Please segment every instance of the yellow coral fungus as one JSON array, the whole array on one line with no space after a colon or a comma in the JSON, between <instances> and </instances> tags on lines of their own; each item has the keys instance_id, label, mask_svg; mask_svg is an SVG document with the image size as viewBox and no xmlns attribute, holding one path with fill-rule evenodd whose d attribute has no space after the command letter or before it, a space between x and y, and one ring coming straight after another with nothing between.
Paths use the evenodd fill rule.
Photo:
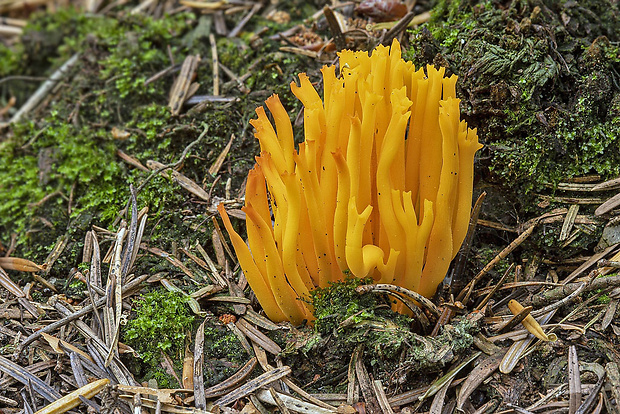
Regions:
<instances>
[{"instance_id":1,"label":"yellow coral fungus","mask_svg":"<svg viewBox=\"0 0 620 414\"><path fill-rule=\"evenodd\" d=\"M455 98L456 76L444 77L444 68L427 67L425 71L402 59L396 39L390 48L381 46L371 53L346 51L340 53L340 76L333 67L323 67L323 101L305 74L299 74L299 85L291 82L291 90L304 106L305 141L294 150L292 123L276 94L265 102L274 119L275 130L262 107L256 110L258 118L251 121L262 150L256 166L248 176L245 211L249 246L234 231L223 207L219 209L249 283L268 316L276 321L289 320L295 324L312 317L307 303L296 299L305 297L314 287L325 287L331 282L343 279L345 271L359 277L371 276L377 283L395 284L431 297L444 277L465 236L471 209L474 153L481 148L476 133L460 120L459 100Z\"/></svg>"}]
</instances>

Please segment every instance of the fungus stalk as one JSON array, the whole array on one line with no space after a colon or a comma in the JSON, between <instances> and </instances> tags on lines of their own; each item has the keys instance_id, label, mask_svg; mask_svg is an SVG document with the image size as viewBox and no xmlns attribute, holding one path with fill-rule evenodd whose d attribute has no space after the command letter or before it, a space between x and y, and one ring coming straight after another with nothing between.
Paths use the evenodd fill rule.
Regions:
<instances>
[{"instance_id":1,"label":"fungus stalk","mask_svg":"<svg viewBox=\"0 0 620 414\"><path fill-rule=\"evenodd\" d=\"M268 316L275 321L288 320L296 324L312 317L310 306L302 300L311 290L345 278L345 271L357 277L372 277L375 282L395 284L431 297L444 277L466 234L471 209L474 153L481 148L476 132L460 120L459 100L455 96L456 76L444 77L445 69L426 66L426 72L401 59L400 44L395 40L390 48L381 46L371 53L343 51L339 54L341 72L338 77L333 66L323 68L323 101L304 72L299 75L299 84L291 83L291 91L304 105L305 141L295 150L291 121L277 95L268 98L266 104L273 117L275 126L269 121L263 107L256 109L257 119L250 121L262 149L257 164L249 173L246 189L245 207L248 244L234 231L223 205L218 208L247 279Z\"/></svg>"}]
</instances>

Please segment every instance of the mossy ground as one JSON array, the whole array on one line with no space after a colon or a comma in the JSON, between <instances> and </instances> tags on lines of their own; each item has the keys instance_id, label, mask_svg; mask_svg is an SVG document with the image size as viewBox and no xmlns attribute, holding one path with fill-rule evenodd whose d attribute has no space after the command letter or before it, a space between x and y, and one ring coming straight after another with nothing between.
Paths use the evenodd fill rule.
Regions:
<instances>
[{"instance_id":1,"label":"mossy ground","mask_svg":"<svg viewBox=\"0 0 620 414\"><path fill-rule=\"evenodd\" d=\"M208 106L204 112L178 117L171 116L167 104L172 75L145 85L148 78L170 66L168 52L178 63L189 53L210 56L208 41L201 33L194 14L182 14L158 20L133 14L119 19L85 16L72 9L33 18L23 36L24 42L18 50L9 54L0 76L10 75L18 66L32 68L26 75L48 75L75 52L82 56L69 79L43 110L26 120L12 126L0 144L0 195L5 201L0 206L0 232L7 236L1 240L6 245L12 232L17 234L17 254L42 263L53 242L69 228L74 229L76 217L89 218L81 227L86 230L90 223L109 228L129 197L129 184L140 185L149 174L122 163L116 154L119 149L144 163L151 159L166 164L178 160L184 148L198 137L205 127L209 129L206 137L185 159L182 172L209 192L215 179L206 172L234 133L238 137L223 169L233 178L233 188L239 187L257 152L257 146L248 129L248 121L253 115L253 111L272 91L283 91L294 74L307 64L304 59L272 52L270 46L243 50L232 41L220 42L219 59L231 69L241 74L253 63L260 61L248 82L256 92L239 96L232 104ZM138 205L148 207L151 222L149 239L165 249L175 240L195 241L201 233L195 229L210 230L206 205L189 202L191 198L172 182L158 176L148 182L138 194ZM3 84L3 100L15 95L22 103L32 91L19 82ZM203 86L199 93L210 93L211 65L201 64L198 73L198 80ZM212 191L216 195L222 195L226 180L221 180ZM282 94L291 111L298 107L288 94ZM113 129L128 133L128 138L115 139ZM79 264L79 257L75 254L65 262L70 266ZM234 86L223 84L223 92L227 93ZM57 195L39 204L49 193ZM55 51L44 56L38 50ZM81 239L79 232L72 239Z\"/></svg>"},{"instance_id":2,"label":"mossy ground","mask_svg":"<svg viewBox=\"0 0 620 414\"><path fill-rule=\"evenodd\" d=\"M422 331L416 320L392 310L393 302L383 295L357 293L356 288L371 281L352 278L315 291L310 296L316 319L312 328L291 332L286 342L287 347L283 355L284 360L296 370L298 380L305 384L307 389L319 393L346 392L349 366L353 355L363 360L373 378L380 380L394 392L413 387L426 381L455 357L468 350L479 327L476 321L466 318L458 318L443 328L440 335L432 338L415 333Z\"/></svg>"},{"instance_id":3,"label":"mossy ground","mask_svg":"<svg viewBox=\"0 0 620 414\"><path fill-rule=\"evenodd\" d=\"M259 150L248 124L257 107L272 93L280 92L283 103L293 113L301 107L288 91L293 75L316 66L307 58L277 52L277 43L267 38L251 49L246 43L256 25L268 25L272 33L287 27L260 19L250 25L241 40L221 38L218 42L219 61L239 76L253 69L246 83L251 93L237 91L235 82L221 82L221 93L236 98L230 103L208 105L200 111L172 117L168 106L168 94L176 72L152 82L147 79L183 60L189 53L202 55L196 81L202 85L197 94L210 94L212 86L211 52L208 38L210 19L187 13L156 19L136 14L121 15L117 17L87 16L72 8L52 14L40 14L32 17L22 36L22 42L12 49L0 46L0 78L16 74L36 77L49 76L74 54L79 53L78 62L61 85L35 113L5 129L0 145L0 246L4 251L15 234L16 245L12 255L43 263L59 239L66 236L70 242L45 277L70 297L84 298L83 291L65 276L71 268L87 269L81 258L84 236L92 225L113 229L129 197L129 186L142 187L137 196L138 207L149 207L149 222L143 241L166 251L199 243L210 252L212 227L208 203L194 198L175 183L158 175L148 180L150 174L123 163L116 153L122 151L143 163L153 160L166 164L178 161L184 149L207 129L206 137L189 152L182 165L182 173L217 197L224 196L226 178L231 177L235 197ZM143 380L154 377L171 386L175 381L157 367L163 351L178 364L182 361L175 341L195 331L196 326L174 322L179 318L163 318L157 327L134 326L125 333L128 342L144 344L144 335L153 335L153 329L177 334L156 346L139 350L145 366L135 368ZM235 372L248 356L239 354L239 342L219 322L206 327L205 384L213 385ZM184 310L186 306L168 298L166 306L153 299L153 295L167 295L156 290L137 303L138 317L132 324L151 317L154 311ZM37 83L17 79L0 84L0 103L6 104L11 96L17 97L18 107L35 91ZM177 269L160 259L146 255L138 257L135 272L171 272L178 276ZM207 172L233 134L237 137L222 169L223 179L218 181ZM188 292L200 288L196 281L179 281ZM201 268L196 268L194 273L204 275ZM37 298L45 300L37 291Z\"/></svg>"}]
</instances>

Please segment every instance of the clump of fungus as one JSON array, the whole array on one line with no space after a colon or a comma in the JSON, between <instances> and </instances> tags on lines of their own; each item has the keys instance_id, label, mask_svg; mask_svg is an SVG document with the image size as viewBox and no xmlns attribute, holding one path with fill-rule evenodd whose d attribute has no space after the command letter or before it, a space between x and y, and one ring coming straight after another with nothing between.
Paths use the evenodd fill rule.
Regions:
<instances>
[{"instance_id":1,"label":"clump of fungus","mask_svg":"<svg viewBox=\"0 0 620 414\"><path fill-rule=\"evenodd\" d=\"M248 174L244 207L249 247L234 230L223 206L218 208L246 277L267 315L274 321L288 320L295 323L312 318L308 305L297 298L305 298L312 289L343 279L347 272L361 278L370 276L378 283L395 284L431 297L443 279L466 234L471 210L474 154L480 147L476 131L460 120L459 100L455 96L456 76L444 77L445 69L427 66L425 71L402 59L400 45L395 40L390 48L380 46L369 55L364 52L343 51L339 54L341 73L338 77L333 66L323 68L323 101L304 72L299 75L300 86L291 82L292 93L303 103L305 140L295 151L292 122L276 94L265 102L274 119L275 129L262 106L256 109L258 118L251 121L262 149L257 164Z\"/></svg>"}]
</instances>

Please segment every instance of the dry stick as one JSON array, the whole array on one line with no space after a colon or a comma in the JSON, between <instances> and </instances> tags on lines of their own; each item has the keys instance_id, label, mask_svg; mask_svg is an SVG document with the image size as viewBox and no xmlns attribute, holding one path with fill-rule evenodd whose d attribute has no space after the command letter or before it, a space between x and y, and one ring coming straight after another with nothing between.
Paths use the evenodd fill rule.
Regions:
<instances>
[{"instance_id":1,"label":"dry stick","mask_svg":"<svg viewBox=\"0 0 620 414\"><path fill-rule=\"evenodd\" d=\"M615 298L609 304L605 312L605 314L601 323L601 328L599 332L604 332L610 325L614 318L620 303L619 299Z\"/></svg>"},{"instance_id":2,"label":"dry stick","mask_svg":"<svg viewBox=\"0 0 620 414\"><path fill-rule=\"evenodd\" d=\"M38 318L39 315L36 307L27 300L26 295L12 280L3 268L0 265L0 285L17 297L19 302L34 318Z\"/></svg>"},{"instance_id":3,"label":"dry stick","mask_svg":"<svg viewBox=\"0 0 620 414\"><path fill-rule=\"evenodd\" d=\"M563 280L561 284L566 285L579 277L586 271L596 263L598 264L603 258L612 253L617 253L618 243L608 247L602 251L593 255Z\"/></svg>"},{"instance_id":4,"label":"dry stick","mask_svg":"<svg viewBox=\"0 0 620 414\"><path fill-rule=\"evenodd\" d=\"M178 268L189 277L193 280L197 282L199 281L196 275L194 275L192 271L188 268L178 259L174 256L156 247L149 247L145 244L141 244L140 248L141 248L159 257L164 259L174 266Z\"/></svg>"},{"instance_id":5,"label":"dry stick","mask_svg":"<svg viewBox=\"0 0 620 414\"><path fill-rule=\"evenodd\" d=\"M82 335L89 339L93 346L93 348L98 354L102 358L107 351L106 345L87 324L80 320L76 320L72 323ZM129 381L135 381L130 373L118 359L116 359L110 362L109 367L118 382L122 384L133 384ZM68 316L73 312L57 300L53 306L59 313ZM107 368L107 367L103 359L100 361L103 363L102 367Z\"/></svg>"},{"instance_id":6,"label":"dry stick","mask_svg":"<svg viewBox=\"0 0 620 414\"><path fill-rule=\"evenodd\" d=\"M609 260L605 259L602 259L597 262L597 263L599 267L603 267L620 268L620 262L616 261Z\"/></svg>"},{"instance_id":7,"label":"dry stick","mask_svg":"<svg viewBox=\"0 0 620 414\"><path fill-rule=\"evenodd\" d=\"M120 332L120 313L122 310L122 294L121 265L121 252L126 233L126 229L124 225L117 234L116 242L114 246L114 253L110 268L106 289L106 306L104 309L104 341L109 350L105 360L105 366L107 367L114 353L114 349L118 340L118 332ZM114 306L116 300L116 310Z\"/></svg>"},{"instance_id":8,"label":"dry stick","mask_svg":"<svg viewBox=\"0 0 620 414\"><path fill-rule=\"evenodd\" d=\"M249 355L256 354L256 351L253 352L253 345L257 345L263 349L261 343L253 340L248 340L250 339L245 332L240 329L235 323L231 322L226 324L226 328L230 330L237 338L242 346L246 351ZM266 362L266 356L264 360Z\"/></svg>"},{"instance_id":9,"label":"dry stick","mask_svg":"<svg viewBox=\"0 0 620 414\"><path fill-rule=\"evenodd\" d=\"M92 252L88 259L91 261L90 271L86 278L87 289L88 295L91 305L95 306L95 298L100 298L93 295L93 289L94 285L91 283L91 279L98 286L101 280L101 266L100 251L98 242L95 231L89 231L86 237L88 241L90 239ZM95 319L98 325L99 329L103 329L104 326L98 311L94 311Z\"/></svg>"},{"instance_id":10,"label":"dry stick","mask_svg":"<svg viewBox=\"0 0 620 414\"><path fill-rule=\"evenodd\" d=\"M186 346L182 369L182 387L186 389L194 389L194 356L193 352L189 348L189 346Z\"/></svg>"},{"instance_id":11,"label":"dry stick","mask_svg":"<svg viewBox=\"0 0 620 414\"><path fill-rule=\"evenodd\" d=\"M221 168L231 148L233 142L235 138L235 134L231 134L231 136L228 143L208 170L208 171L211 176L215 176Z\"/></svg>"},{"instance_id":12,"label":"dry stick","mask_svg":"<svg viewBox=\"0 0 620 414\"><path fill-rule=\"evenodd\" d=\"M496 371L505 352L501 350L489 356L487 356L475 366L472 369L467 377L463 380L464 382L457 393L456 405L458 412L462 412L461 410L464 404L472 393L490 376Z\"/></svg>"},{"instance_id":13,"label":"dry stick","mask_svg":"<svg viewBox=\"0 0 620 414\"><path fill-rule=\"evenodd\" d=\"M71 351L67 349L63 349L66 354L69 354L70 358L70 362L73 374L78 387L82 387L88 383L84 369L79 356L77 352ZM59 346L64 347L60 342Z\"/></svg>"},{"instance_id":14,"label":"dry stick","mask_svg":"<svg viewBox=\"0 0 620 414\"><path fill-rule=\"evenodd\" d=\"M577 410L574 414L583 414L588 413L594 404L595 401L605 382L606 372L603 372L603 375L599 379L591 391L586 399L583 403Z\"/></svg>"},{"instance_id":15,"label":"dry stick","mask_svg":"<svg viewBox=\"0 0 620 414\"><path fill-rule=\"evenodd\" d=\"M377 398L378 403L381 408L381 412L384 414L395 414L391 407L388 400L381 382L380 380L373 380L372 383L373 389Z\"/></svg>"},{"instance_id":16,"label":"dry stick","mask_svg":"<svg viewBox=\"0 0 620 414\"><path fill-rule=\"evenodd\" d=\"M282 380L291 390L298 394L303 398L310 402L315 404L323 408L335 411L337 410L337 408L318 399L309 394L287 377L284 377Z\"/></svg>"},{"instance_id":17,"label":"dry stick","mask_svg":"<svg viewBox=\"0 0 620 414\"><path fill-rule=\"evenodd\" d=\"M173 181L197 197L202 199L206 201L210 201L212 196L208 193L193 180L176 170L173 170L169 172L160 172L161 176L172 181ZM147 167L153 170L157 170L165 166L160 162L152 160L148 160L146 163ZM228 146L227 152L230 148Z\"/></svg>"},{"instance_id":18,"label":"dry stick","mask_svg":"<svg viewBox=\"0 0 620 414\"><path fill-rule=\"evenodd\" d=\"M478 351L471 355L452 368L444 375L433 382L426 391L420 398L419 396L419 402L417 406L419 408L424 400L434 395L441 390L441 389L446 383L451 382L460 371L470 363L479 357L482 353L482 351Z\"/></svg>"},{"instance_id":19,"label":"dry stick","mask_svg":"<svg viewBox=\"0 0 620 414\"><path fill-rule=\"evenodd\" d=\"M106 377L112 380L113 382L118 383L118 380L112 370L104 367L104 361L101 354L98 350L94 343L95 341L90 340L86 340L85 345L89 355L94 362L95 360L94 365L101 371L106 373L103 377Z\"/></svg>"},{"instance_id":20,"label":"dry stick","mask_svg":"<svg viewBox=\"0 0 620 414\"><path fill-rule=\"evenodd\" d=\"M617 178L596 184L590 191L605 191L617 188L620 184L620 178Z\"/></svg>"},{"instance_id":21,"label":"dry stick","mask_svg":"<svg viewBox=\"0 0 620 414\"><path fill-rule=\"evenodd\" d=\"M279 326L264 316L260 315L251 309L247 309L247 313L242 317L249 322L256 326L264 329L270 331L281 330L280 326Z\"/></svg>"},{"instance_id":22,"label":"dry stick","mask_svg":"<svg viewBox=\"0 0 620 414\"><path fill-rule=\"evenodd\" d=\"M544 308L538 310L532 313L532 316L538 317L548 312L559 308L568 303L579 296L584 290L587 286L589 282L582 282L577 288L574 292L560 300L559 300ZM597 272L592 272L593 276Z\"/></svg>"},{"instance_id":23,"label":"dry stick","mask_svg":"<svg viewBox=\"0 0 620 414\"><path fill-rule=\"evenodd\" d=\"M419 398L423 396L428 390L431 386L426 386L412 390L403 393L389 398L390 405L393 407L399 407L419 401ZM460 378L452 381L450 388L456 387L464 382L466 378Z\"/></svg>"},{"instance_id":24,"label":"dry stick","mask_svg":"<svg viewBox=\"0 0 620 414\"><path fill-rule=\"evenodd\" d=\"M458 300L465 304L468 302L476 282L480 280L480 279L497 265L500 261L506 257L527 239L532 233L538 222L536 219L529 227L512 242L489 262L468 284L460 293L457 299Z\"/></svg>"},{"instance_id":25,"label":"dry stick","mask_svg":"<svg viewBox=\"0 0 620 414\"><path fill-rule=\"evenodd\" d=\"M82 395L78 395L79 400L86 405L94 410L95 413L99 413L101 410L101 406L95 402L91 400L86 398Z\"/></svg>"},{"instance_id":26,"label":"dry stick","mask_svg":"<svg viewBox=\"0 0 620 414\"><path fill-rule=\"evenodd\" d=\"M176 69L179 69L180 65L175 65L173 62L171 65L157 73L153 75L144 82L144 86L146 86L151 83L165 76L166 76L172 72Z\"/></svg>"},{"instance_id":27,"label":"dry stick","mask_svg":"<svg viewBox=\"0 0 620 414\"><path fill-rule=\"evenodd\" d=\"M555 302L562 299L562 306L575 298L574 293L579 290L579 293L592 291L596 290L616 287L620 286L620 276L611 276L613 277L597 278L590 283L586 283L582 282L578 283L572 283L535 295L532 299L532 305L535 307L543 306L547 304ZM591 275L596 272L594 270Z\"/></svg>"},{"instance_id":28,"label":"dry stick","mask_svg":"<svg viewBox=\"0 0 620 414\"><path fill-rule=\"evenodd\" d=\"M272 385L268 390L276 405L282 414L291 414L291 411L286 407L284 403L280 398Z\"/></svg>"},{"instance_id":29,"label":"dry stick","mask_svg":"<svg viewBox=\"0 0 620 414\"><path fill-rule=\"evenodd\" d=\"M52 250L48 255L45 260L47 266L44 272L45 274L49 274L55 261L59 258L64 250L67 246L69 242L69 231L62 236L61 236L54 246Z\"/></svg>"},{"instance_id":30,"label":"dry stick","mask_svg":"<svg viewBox=\"0 0 620 414\"><path fill-rule=\"evenodd\" d=\"M131 265L131 258L133 254L138 228L138 217L136 193L132 183L130 185L130 189L131 215L132 213L127 242L121 265L120 274L122 281L125 281Z\"/></svg>"},{"instance_id":31,"label":"dry stick","mask_svg":"<svg viewBox=\"0 0 620 414\"><path fill-rule=\"evenodd\" d=\"M213 33L209 33L209 39L211 47L212 60L213 80L213 96L219 96L219 84L220 82L219 77L218 54L216 41Z\"/></svg>"},{"instance_id":32,"label":"dry stick","mask_svg":"<svg viewBox=\"0 0 620 414\"><path fill-rule=\"evenodd\" d=\"M38 201L37 202L29 203L27 207L32 208L38 207L44 204L50 200L55 197L60 196L65 199L66 199L62 191L58 190L55 191L46 195Z\"/></svg>"},{"instance_id":33,"label":"dry stick","mask_svg":"<svg viewBox=\"0 0 620 414\"><path fill-rule=\"evenodd\" d=\"M65 75L76 63L80 53L76 53L70 58L55 72L51 76L49 80L45 81L20 109L16 112L10 120L9 123L14 123L19 121L24 116L35 108L50 92Z\"/></svg>"},{"instance_id":34,"label":"dry stick","mask_svg":"<svg viewBox=\"0 0 620 414\"><path fill-rule=\"evenodd\" d=\"M0 370L5 373L14 378L23 384L27 385L30 383L36 392L48 401L53 402L62 397L59 393L49 385L25 369L6 358L0 356Z\"/></svg>"},{"instance_id":35,"label":"dry stick","mask_svg":"<svg viewBox=\"0 0 620 414\"><path fill-rule=\"evenodd\" d=\"M140 222L137 232L130 258L129 270L132 269L136 259L141 246L140 246L144 231L146 227L146 223L148 218L148 207L144 207L138 214L138 218ZM125 283L129 280L125 279Z\"/></svg>"},{"instance_id":36,"label":"dry stick","mask_svg":"<svg viewBox=\"0 0 620 414\"><path fill-rule=\"evenodd\" d=\"M237 87L241 93L246 94L248 94L250 91L245 85L241 79L231 70L220 62L218 62L218 65L229 78L237 84Z\"/></svg>"},{"instance_id":37,"label":"dry stick","mask_svg":"<svg viewBox=\"0 0 620 414\"><path fill-rule=\"evenodd\" d=\"M204 328L207 318L204 320L197 330L195 338L194 355L194 367L193 371L194 377L193 383L194 391L194 405L196 409L202 410L206 410L206 400L204 388L203 368L204 360Z\"/></svg>"},{"instance_id":38,"label":"dry stick","mask_svg":"<svg viewBox=\"0 0 620 414\"><path fill-rule=\"evenodd\" d=\"M357 360L360 356L361 350L361 346L358 346L353 353L350 360L348 367L348 374L347 397L347 404L352 405L359 401L359 389L357 385L355 373L355 367L357 363Z\"/></svg>"},{"instance_id":39,"label":"dry stick","mask_svg":"<svg viewBox=\"0 0 620 414\"><path fill-rule=\"evenodd\" d=\"M39 338L42 333L48 333L90 313L95 307L91 304L85 306L81 309L55 322L54 322L35 332L25 339L20 346L19 350L22 351L25 347ZM131 292L150 276L148 273L140 276L129 283L122 289L123 296L125 296ZM106 298L104 297L96 301L96 308L103 306L106 302Z\"/></svg>"},{"instance_id":40,"label":"dry stick","mask_svg":"<svg viewBox=\"0 0 620 414\"><path fill-rule=\"evenodd\" d=\"M399 35L401 31L404 31L415 16L415 12L411 11L404 16L390 29L385 33L381 42L384 45L389 45L395 37Z\"/></svg>"},{"instance_id":41,"label":"dry stick","mask_svg":"<svg viewBox=\"0 0 620 414\"><path fill-rule=\"evenodd\" d=\"M213 386L203 390L203 394L205 398L212 398L221 396L231 391L231 388L237 386L252 373L257 364L257 358L253 357L233 375L227 379Z\"/></svg>"},{"instance_id":42,"label":"dry stick","mask_svg":"<svg viewBox=\"0 0 620 414\"><path fill-rule=\"evenodd\" d=\"M604 214L612 210L620 205L620 193L619 193L607 200L598 207L595 211L595 216L599 216Z\"/></svg>"},{"instance_id":43,"label":"dry stick","mask_svg":"<svg viewBox=\"0 0 620 414\"><path fill-rule=\"evenodd\" d=\"M188 55L185 59L181 67L179 74L175 80L169 94L169 107L172 115L179 115L181 110L188 97L194 94L198 88L198 84L192 82L192 78L194 75L198 64L201 58L197 55Z\"/></svg>"},{"instance_id":44,"label":"dry stick","mask_svg":"<svg viewBox=\"0 0 620 414\"><path fill-rule=\"evenodd\" d=\"M218 281L214 278L212 274L213 270L207 262L200 258L195 255L189 251L183 248L179 248L179 251L183 253L187 256L193 261L205 270L208 271L203 276L206 282L211 282L220 285ZM225 286L225 283L222 279L222 282ZM217 273L217 270L214 271Z\"/></svg>"},{"instance_id":45,"label":"dry stick","mask_svg":"<svg viewBox=\"0 0 620 414\"><path fill-rule=\"evenodd\" d=\"M215 266L215 265L207 253L205 249L204 249L197 240L196 245L196 249L202 256L209 267L211 272L211 276L212 280L220 286L224 287L228 286L226 282L222 277ZM197 263L200 265L200 263L196 262Z\"/></svg>"},{"instance_id":46,"label":"dry stick","mask_svg":"<svg viewBox=\"0 0 620 414\"><path fill-rule=\"evenodd\" d=\"M282 350L278 345L259 330L251 324L241 317L237 322L236 326L252 341L260 345L266 351L274 355L281 354Z\"/></svg>"},{"instance_id":47,"label":"dry stick","mask_svg":"<svg viewBox=\"0 0 620 414\"><path fill-rule=\"evenodd\" d=\"M46 266L45 264L40 266L33 262L29 260L21 258L15 257L0 257L0 266L6 269L24 272L36 272L45 270Z\"/></svg>"},{"instance_id":48,"label":"dry stick","mask_svg":"<svg viewBox=\"0 0 620 414\"><path fill-rule=\"evenodd\" d=\"M245 384L221 398L215 401L214 405L223 407L231 403L240 398L242 398L253 392L274 382L290 374L291 372L291 367L285 366L267 372L249 381Z\"/></svg>"},{"instance_id":49,"label":"dry stick","mask_svg":"<svg viewBox=\"0 0 620 414\"><path fill-rule=\"evenodd\" d=\"M330 7L326 6L323 9L323 13L329 26L331 34L332 34L337 51L344 49L346 46L346 41L343 34L339 23L333 11Z\"/></svg>"},{"instance_id":50,"label":"dry stick","mask_svg":"<svg viewBox=\"0 0 620 414\"><path fill-rule=\"evenodd\" d=\"M300 413L325 414L332 414L336 411L325 409L320 407L283 393L277 392L278 396L282 401L283 404L290 410ZM256 392L255 394L258 400L265 402L272 405L276 405L275 401L268 390L262 389ZM273 411L265 411L261 413L273 412Z\"/></svg>"},{"instance_id":51,"label":"dry stick","mask_svg":"<svg viewBox=\"0 0 620 414\"><path fill-rule=\"evenodd\" d=\"M547 286L553 288L563 286L563 284L559 283L550 282L542 281L535 281L531 280L529 281L511 282L505 283L497 290L513 290L517 288L526 287L543 287ZM488 294L490 292L495 289L495 285L490 287L488 286L475 291L474 293L476 297ZM496 309L502 306L501 302L504 301L504 297L500 302L498 302L493 305ZM529 274L533 273L530 270Z\"/></svg>"},{"instance_id":52,"label":"dry stick","mask_svg":"<svg viewBox=\"0 0 620 414\"><path fill-rule=\"evenodd\" d=\"M432 402L430 407L429 414L441 414L443 410L446 399L446 394L454 378L450 378L440 389L435 395ZM456 404L456 401L453 402Z\"/></svg>"},{"instance_id":53,"label":"dry stick","mask_svg":"<svg viewBox=\"0 0 620 414\"><path fill-rule=\"evenodd\" d=\"M44 81L49 79L48 77L28 76L19 75L15 75L13 76L7 76L0 79L0 85L4 83L13 81L17 80L30 81L38 82L39 81Z\"/></svg>"},{"instance_id":54,"label":"dry stick","mask_svg":"<svg viewBox=\"0 0 620 414\"><path fill-rule=\"evenodd\" d=\"M252 8L239 22L230 32L227 36L228 38L232 38L236 37L254 15L262 8L262 4L260 2L255 4Z\"/></svg>"},{"instance_id":55,"label":"dry stick","mask_svg":"<svg viewBox=\"0 0 620 414\"><path fill-rule=\"evenodd\" d=\"M212 218L212 222L214 226L215 232L216 232L219 239L225 250L236 265L237 262L235 261L236 257L234 253L233 253L227 243L224 242L225 239L222 231L217 220L216 219L214 215Z\"/></svg>"},{"instance_id":56,"label":"dry stick","mask_svg":"<svg viewBox=\"0 0 620 414\"><path fill-rule=\"evenodd\" d=\"M56 364L56 360L52 360L48 361L43 361L35 363L23 369L33 375L35 375L40 372L53 368ZM18 380L11 376L3 376L0 382L0 390L4 390L8 387L17 382ZM38 378L42 375L37 375Z\"/></svg>"},{"instance_id":57,"label":"dry stick","mask_svg":"<svg viewBox=\"0 0 620 414\"><path fill-rule=\"evenodd\" d=\"M0 24L0 34L3 36L18 36L22 34L23 30L21 27L16 27L8 25Z\"/></svg>"},{"instance_id":58,"label":"dry stick","mask_svg":"<svg viewBox=\"0 0 620 414\"><path fill-rule=\"evenodd\" d=\"M367 411L371 413L377 413L381 412L380 406L378 401L375 395L373 387L362 358L361 359L362 354L360 351L360 357L356 360L355 369L357 381L358 381L366 404Z\"/></svg>"},{"instance_id":59,"label":"dry stick","mask_svg":"<svg viewBox=\"0 0 620 414\"><path fill-rule=\"evenodd\" d=\"M122 150L118 149L116 151L116 155L123 161L132 166L144 172L149 172L151 171L140 162L140 161L133 157L125 153Z\"/></svg>"},{"instance_id":60,"label":"dry stick","mask_svg":"<svg viewBox=\"0 0 620 414\"><path fill-rule=\"evenodd\" d=\"M569 414L575 414L578 408L581 404L582 393L581 392L581 386L579 364L577 353L577 351L574 344L569 347L568 358L568 371L569 393Z\"/></svg>"},{"instance_id":61,"label":"dry stick","mask_svg":"<svg viewBox=\"0 0 620 414\"><path fill-rule=\"evenodd\" d=\"M579 204L573 204L569 208L562 226L560 235L558 239L560 241L565 241L569 236L569 234L572 229L579 210Z\"/></svg>"},{"instance_id":62,"label":"dry stick","mask_svg":"<svg viewBox=\"0 0 620 414\"><path fill-rule=\"evenodd\" d=\"M509 267L505 272L501 279L500 280L493 288L484 298L476 308L477 311L480 311L488 302L491 298L499 289L503 284L507 277L510 273L515 265L514 263L511 263Z\"/></svg>"},{"instance_id":63,"label":"dry stick","mask_svg":"<svg viewBox=\"0 0 620 414\"><path fill-rule=\"evenodd\" d=\"M387 284L378 284L374 285L361 285L356 288L356 293L364 293L373 292L391 295L401 301L411 311L422 327L426 330L430 324L426 316L419 307L423 307L430 311L434 316L439 317L441 313L434 303L428 299L414 291L399 286Z\"/></svg>"}]
</instances>

